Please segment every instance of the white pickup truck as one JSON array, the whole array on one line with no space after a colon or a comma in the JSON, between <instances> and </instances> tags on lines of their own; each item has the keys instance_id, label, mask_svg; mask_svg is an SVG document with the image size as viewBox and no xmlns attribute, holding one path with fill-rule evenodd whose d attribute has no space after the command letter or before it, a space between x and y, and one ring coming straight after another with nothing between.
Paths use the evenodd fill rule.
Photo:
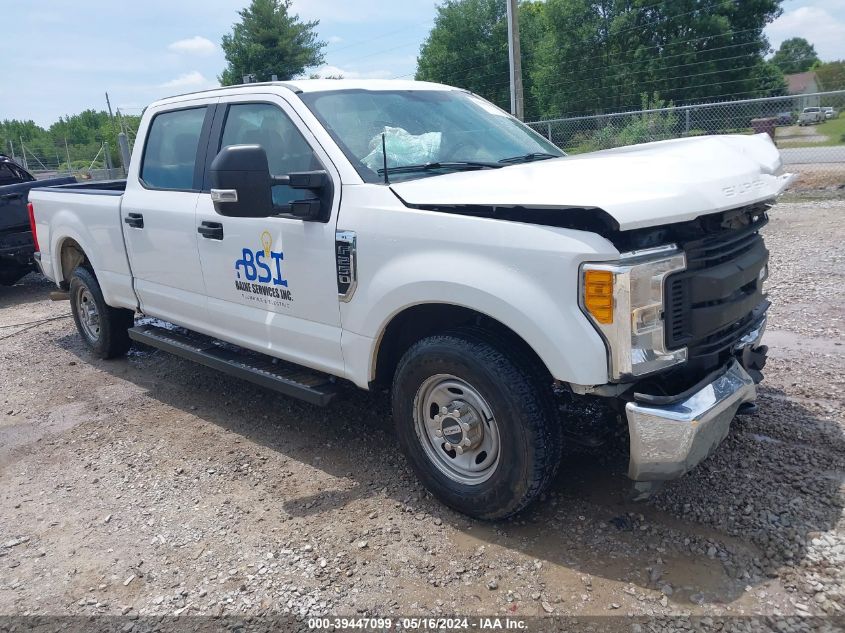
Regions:
<instances>
[{"instance_id":1,"label":"white pickup truck","mask_svg":"<svg viewBox=\"0 0 845 633\"><path fill-rule=\"evenodd\" d=\"M629 477L645 482L675 478L691 469L722 441L738 409L752 406L767 351L759 344L766 323L767 251L759 233L772 201L788 184L778 153L767 135L707 137L662 142L570 157L507 113L468 91L422 82L314 80L253 84L173 97L154 103L144 112L126 181L33 189L30 198L40 269L68 293L79 333L100 359L123 355L135 339L318 405L328 403L344 380L363 388L390 387L398 441L421 481L445 503L471 516L492 519L514 515L542 493L558 469L562 445L588 433L627 430L630 440ZM174 325L162 328L134 318L147 315Z\"/></svg>"}]
</instances>

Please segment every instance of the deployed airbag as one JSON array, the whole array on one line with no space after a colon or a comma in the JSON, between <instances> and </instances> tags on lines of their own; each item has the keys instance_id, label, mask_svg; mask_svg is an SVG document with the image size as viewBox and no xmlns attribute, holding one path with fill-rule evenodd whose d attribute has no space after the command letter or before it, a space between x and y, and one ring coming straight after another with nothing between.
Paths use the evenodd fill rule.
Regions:
<instances>
[{"instance_id":1,"label":"deployed airbag","mask_svg":"<svg viewBox=\"0 0 845 633\"><path fill-rule=\"evenodd\" d=\"M436 161L440 149L441 137L441 132L429 132L418 135L414 135L402 128L385 126L384 131L384 137L387 154L387 166L391 167L424 164ZM363 164L375 171L384 168L384 161L382 147L382 134L378 133L370 140L368 146L371 152L362 159Z\"/></svg>"}]
</instances>

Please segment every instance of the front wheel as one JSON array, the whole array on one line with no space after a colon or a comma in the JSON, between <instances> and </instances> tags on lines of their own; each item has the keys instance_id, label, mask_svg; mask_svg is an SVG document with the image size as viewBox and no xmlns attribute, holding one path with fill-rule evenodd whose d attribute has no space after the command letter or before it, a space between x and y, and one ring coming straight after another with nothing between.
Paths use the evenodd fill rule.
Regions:
<instances>
[{"instance_id":1,"label":"front wheel","mask_svg":"<svg viewBox=\"0 0 845 633\"><path fill-rule=\"evenodd\" d=\"M69 287L70 300L73 317L79 333L90 350L100 359L108 359L124 355L132 345L127 331L134 324L134 313L129 310L111 307L106 304L99 284L93 273L87 269L79 267L72 274Z\"/></svg>"},{"instance_id":2,"label":"front wheel","mask_svg":"<svg viewBox=\"0 0 845 633\"><path fill-rule=\"evenodd\" d=\"M550 380L545 372L514 350L493 342L480 331L459 330L454 332L423 339L410 348L400 361L393 383L393 411L399 442L412 467L427 489L449 506L470 516L487 520L506 518L524 509L547 488L559 465L561 435L552 397Z\"/></svg>"}]
</instances>

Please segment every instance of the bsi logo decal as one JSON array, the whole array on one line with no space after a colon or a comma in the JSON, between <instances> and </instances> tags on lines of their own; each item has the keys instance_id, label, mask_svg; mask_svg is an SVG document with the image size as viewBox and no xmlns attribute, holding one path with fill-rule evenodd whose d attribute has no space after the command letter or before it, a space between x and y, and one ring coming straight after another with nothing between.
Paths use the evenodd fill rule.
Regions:
<instances>
[{"instance_id":1,"label":"bsi logo decal","mask_svg":"<svg viewBox=\"0 0 845 633\"><path fill-rule=\"evenodd\" d=\"M267 299L264 303L280 306L285 302L291 302L293 298L288 286L288 280L284 277L283 270L284 253L280 250L272 250L273 243L272 236L267 230L260 235L261 249L253 249L246 247L242 249L241 257L235 261L236 280L235 285L237 290L257 296L249 299Z\"/></svg>"}]
</instances>

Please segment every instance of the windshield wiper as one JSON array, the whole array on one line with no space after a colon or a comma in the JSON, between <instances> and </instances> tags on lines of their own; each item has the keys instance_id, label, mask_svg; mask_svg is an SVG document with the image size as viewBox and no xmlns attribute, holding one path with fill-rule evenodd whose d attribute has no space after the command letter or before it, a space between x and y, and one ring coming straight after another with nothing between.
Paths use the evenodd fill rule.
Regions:
<instances>
[{"instance_id":1,"label":"windshield wiper","mask_svg":"<svg viewBox=\"0 0 845 633\"><path fill-rule=\"evenodd\" d=\"M391 174L411 173L441 169L467 170L480 169L494 169L501 168L503 165L496 163L473 161L455 161L453 162L432 162L423 164L388 167L387 172ZM376 171L380 175L385 174L385 168L381 168Z\"/></svg>"},{"instance_id":2,"label":"windshield wiper","mask_svg":"<svg viewBox=\"0 0 845 633\"><path fill-rule=\"evenodd\" d=\"M558 158L564 156L543 152L535 152L528 154L506 158L499 160L499 163L507 164L527 162L531 162L537 160L543 160L553 158Z\"/></svg>"}]
</instances>

